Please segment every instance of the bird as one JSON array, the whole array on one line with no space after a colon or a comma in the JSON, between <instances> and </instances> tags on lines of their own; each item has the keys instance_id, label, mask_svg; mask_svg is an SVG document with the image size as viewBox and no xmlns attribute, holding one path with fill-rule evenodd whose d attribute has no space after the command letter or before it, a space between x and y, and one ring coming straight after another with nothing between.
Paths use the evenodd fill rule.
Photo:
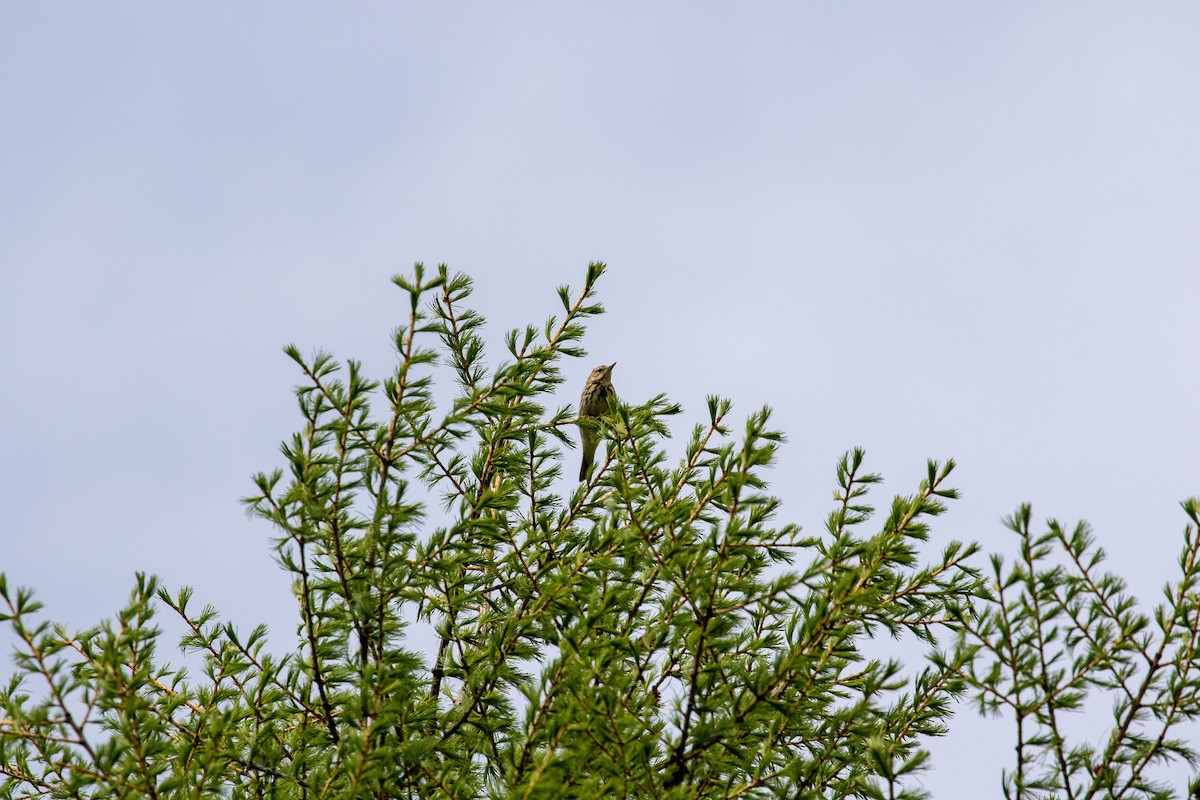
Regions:
<instances>
[{"instance_id":1,"label":"bird","mask_svg":"<svg viewBox=\"0 0 1200 800\"><path fill-rule=\"evenodd\" d=\"M586 382L580 398L579 411L580 418L602 416L608 409L608 399L615 396L615 390L611 381L611 374L616 363L608 365L601 365L592 370ZM599 431L580 425L580 432L582 447L582 461L578 480L583 481L589 467L592 463L599 440Z\"/></svg>"}]
</instances>

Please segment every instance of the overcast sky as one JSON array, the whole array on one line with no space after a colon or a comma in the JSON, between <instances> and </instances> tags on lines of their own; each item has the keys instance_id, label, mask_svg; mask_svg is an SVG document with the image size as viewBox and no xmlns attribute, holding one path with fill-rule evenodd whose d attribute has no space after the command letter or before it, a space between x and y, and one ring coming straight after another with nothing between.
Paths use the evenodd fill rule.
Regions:
<instances>
[{"instance_id":1,"label":"overcast sky","mask_svg":"<svg viewBox=\"0 0 1200 800\"><path fill-rule=\"evenodd\" d=\"M138 569L190 586L244 628L266 621L284 650L294 630L295 603L270 554L270 526L247 519L237 499L251 492L250 473L279 465L278 443L300 425L291 390L299 377L280 347L325 348L382 375L392 364L389 336L407 300L387 279L418 261L472 273L493 336L557 312L556 285L578 286L591 259L611 265L600 292L609 313L594 324L560 402L572 402L593 364L617 360L616 389L631 402L664 392L685 405L679 435L703 418L706 393L730 396L741 416L767 403L790 440L771 476L788 520L817 532L829 508L837 456L860 445L890 492L912 492L928 458L956 458L963 497L935 527L936 542L969 538L1011 553L1000 518L1030 500L1037 518L1089 519L1117 568L1148 603L1172 574L1185 520L1177 502L1200 492L1200 5L1189 3L900 3L308 4L6 3L0 10L0 531L0 567L12 583L36 586L54 619L88 626L123 603ZM1014 739L1006 726L959 717L924 782L938 797L995 797Z\"/></svg>"}]
</instances>

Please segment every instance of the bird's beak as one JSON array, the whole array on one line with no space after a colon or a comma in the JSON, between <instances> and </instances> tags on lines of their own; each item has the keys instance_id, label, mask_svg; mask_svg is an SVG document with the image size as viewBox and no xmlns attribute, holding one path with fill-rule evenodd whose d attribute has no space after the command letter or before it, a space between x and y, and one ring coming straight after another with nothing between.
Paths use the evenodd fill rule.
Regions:
<instances>
[{"instance_id":1,"label":"bird's beak","mask_svg":"<svg viewBox=\"0 0 1200 800\"><path fill-rule=\"evenodd\" d=\"M616 367L616 362L612 363L614 364L609 365L608 370L608 371L611 375L612 370Z\"/></svg>"}]
</instances>

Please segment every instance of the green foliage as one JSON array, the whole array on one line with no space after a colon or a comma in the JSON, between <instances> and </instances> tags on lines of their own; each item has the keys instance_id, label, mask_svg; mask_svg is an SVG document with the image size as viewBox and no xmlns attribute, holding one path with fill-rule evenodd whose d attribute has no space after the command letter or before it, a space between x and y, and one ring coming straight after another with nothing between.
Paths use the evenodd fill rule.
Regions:
<instances>
[{"instance_id":1,"label":"green foliage","mask_svg":"<svg viewBox=\"0 0 1200 800\"><path fill-rule=\"evenodd\" d=\"M1190 520L1179 559L1180 579L1165 586L1164 599L1150 618L1138 611L1121 578L1100 570L1105 557L1084 523L1069 531L1052 519L1043 535L1031 532L1031 508L1023 505L1005 524L1019 536L1019 555L1011 567L998 555L991 559L996 601L965 625L972 655L968 676L980 712L1012 717L1016 738L1016 765L1002 776L1005 797L1036 798L1071 797L1169 798L1180 796L1166 783L1152 778L1153 767L1178 759L1197 765L1196 749L1171 734L1182 724L1200 717L1200 502L1193 498L1182 505ZM1073 741L1068 733L1069 717L1083 710L1094 692L1112 710L1110 724L1092 740ZM1192 779L1187 796L1200 793L1200 779Z\"/></svg>"},{"instance_id":2,"label":"green foliage","mask_svg":"<svg viewBox=\"0 0 1200 800\"><path fill-rule=\"evenodd\" d=\"M16 675L0 693L0 797L544 798L655 797L917 798L925 795L911 777L929 766L922 739L945 734L953 700L971 688L986 709L1014 711L1021 725L1021 763L1006 784L1015 795L1032 797L1039 786L1075 790L1090 773L1093 787L1144 787L1144 765L1171 755L1192 756L1184 743L1151 735L1148 714L1168 727L1195 714L1195 535L1189 534L1182 581L1157 617L1157 646L1114 579L1097 577L1087 536L1030 539L1024 511L1025 561L1008 576L996 559L997 604L971 561L977 546L952 544L930 562L923 561L928 521L943 512L953 463L932 463L913 495L895 498L877 526L866 494L879 477L863 471L863 452L848 453L838 466L834 509L819 536L776 521L780 505L762 478L783 439L762 408L732 437L729 401L712 397L679 462L670 464L662 440L679 408L661 395L642 403L619 402L597 424L609 444L586 484L563 481L562 466L576 422L572 407L544 407L561 383L563 358L577 357L604 265L592 264L580 293L560 287L561 314L506 335L504 361L487 365L481 316L467 306L472 284L442 268L393 279L410 298L408 318L396 332L397 368L380 382L366 378L359 363L285 349L306 378L296 395L303 427L282 445L286 469L256 475L248 509L274 526L277 561L292 577L298 612L298 643L279 656L260 627L244 637L210 607L195 611L188 588L172 593L143 575L117 618L76 635L38 619L40 607L27 589L11 590L0 575L1 613L17 636ZM1127 698L1105 750L1071 749L1054 731L1055 716L1098 686ZM154 613L165 609L188 627L179 647L204 665L195 676L158 658ZM884 635L923 643L929 657L919 668L868 656L870 639ZM1038 567L1056 542L1067 549L1081 578ZM441 410L432 399L439 367L453 374L456 396ZM426 653L410 632L415 622L432 626L436 642ZM1133 690L1130 681L1155 656L1149 676Z\"/></svg>"}]
</instances>

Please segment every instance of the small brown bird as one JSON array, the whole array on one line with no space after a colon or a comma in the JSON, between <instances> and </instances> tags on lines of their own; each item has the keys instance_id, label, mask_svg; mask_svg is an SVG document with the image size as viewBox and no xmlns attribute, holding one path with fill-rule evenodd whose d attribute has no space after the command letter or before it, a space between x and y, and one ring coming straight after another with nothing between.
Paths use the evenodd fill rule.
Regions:
<instances>
[{"instance_id":1,"label":"small brown bird","mask_svg":"<svg viewBox=\"0 0 1200 800\"><path fill-rule=\"evenodd\" d=\"M579 410L579 417L599 417L606 413L608 406L608 399L615 396L615 390L611 381L611 374L616 363L609 365L602 365L593 369L587 380L580 399ZM582 462L579 477L580 481L584 480L588 467L592 464L599 439L599 432L580 426L582 449Z\"/></svg>"}]
</instances>

